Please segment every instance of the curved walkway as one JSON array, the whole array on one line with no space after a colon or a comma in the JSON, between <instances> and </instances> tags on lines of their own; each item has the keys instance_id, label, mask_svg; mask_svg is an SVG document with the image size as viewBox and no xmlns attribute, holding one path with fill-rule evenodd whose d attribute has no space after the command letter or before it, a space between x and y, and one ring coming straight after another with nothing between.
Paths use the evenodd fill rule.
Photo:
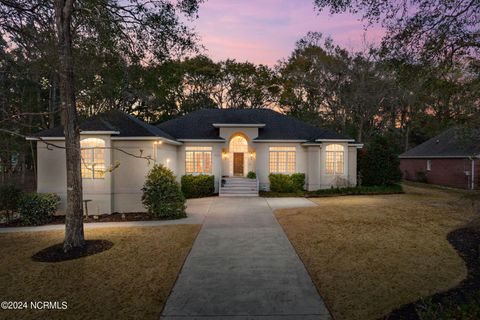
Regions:
<instances>
[{"instance_id":1,"label":"curved walkway","mask_svg":"<svg viewBox=\"0 0 480 320\"><path fill-rule=\"evenodd\" d=\"M314 206L309 200L301 198L281 198L275 199L253 198L221 198L216 198L211 205L201 230L186 261L163 311L161 319L325 319L330 319L329 314L306 270L280 226L273 215L273 209L288 207Z\"/></svg>"}]
</instances>

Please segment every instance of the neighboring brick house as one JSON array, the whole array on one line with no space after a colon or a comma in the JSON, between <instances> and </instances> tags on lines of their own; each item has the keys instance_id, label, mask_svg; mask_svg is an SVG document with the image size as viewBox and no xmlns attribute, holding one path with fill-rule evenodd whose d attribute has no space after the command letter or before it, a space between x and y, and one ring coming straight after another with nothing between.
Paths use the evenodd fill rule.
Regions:
<instances>
[{"instance_id":1,"label":"neighboring brick house","mask_svg":"<svg viewBox=\"0 0 480 320\"><path fill-rule=\"evenodd\" d=\"M478 137L474 138L466 138L454 128L452 128L431 139L400 155L400 168L405 180L422 181L429 183L464 189L480 189L480 140Z\"/></svg>"}]
</instances>

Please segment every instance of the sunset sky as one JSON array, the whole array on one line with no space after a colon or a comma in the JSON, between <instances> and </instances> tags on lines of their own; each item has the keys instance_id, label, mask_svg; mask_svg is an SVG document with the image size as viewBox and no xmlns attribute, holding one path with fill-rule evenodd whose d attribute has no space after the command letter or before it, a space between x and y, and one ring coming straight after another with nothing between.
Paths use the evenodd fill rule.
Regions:
<instances>
[{"instance_id":1,"label":"sunset sky","mask_svg":"<svg viewBox=\"0 0 480 320\"><path fill-rule=\"evenodd\" d=\"M193 24L201 38L201 42L206 48L206 54L216 61L228 58L234 58L240 61L249 61L260 64L274 65L279 59L288 57L294 47L296 41L302 37L309 31L318 31L333 38L335 42L348 49L362 49L363 37L364 33L368 42L378 43L383 33L381 27L369 27L366 31L363 22L359 19L360 15L345 14L332 16L327 12L318 13L314 11L313 0L208 0L200 6L199 17Z\"/></svg>"}]
</instances>

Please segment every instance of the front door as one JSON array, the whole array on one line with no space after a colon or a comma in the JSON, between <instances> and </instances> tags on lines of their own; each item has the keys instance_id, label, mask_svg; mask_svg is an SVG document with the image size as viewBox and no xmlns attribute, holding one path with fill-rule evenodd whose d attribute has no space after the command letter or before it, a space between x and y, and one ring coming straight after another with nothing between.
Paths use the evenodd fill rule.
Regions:
<instances>
[{"instance_id":1,"label":"front door","mask_svg":"<svg viewBox=\"0 0 480 320\"><path fill-rule=\"evenodd\" d=\"M233 170L234 176L243 176L244 172L244 154L242 153L234 153L233 162Z\"/></svg>"}]
</instances>

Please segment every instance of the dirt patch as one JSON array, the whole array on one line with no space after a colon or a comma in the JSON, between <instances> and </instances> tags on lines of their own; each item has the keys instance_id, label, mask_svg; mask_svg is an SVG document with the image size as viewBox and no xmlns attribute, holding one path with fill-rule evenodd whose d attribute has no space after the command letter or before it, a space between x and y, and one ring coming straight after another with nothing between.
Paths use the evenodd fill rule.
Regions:
<instances>
[{"instance_id":1,"label":"dirt patch","mask_svg":"<svg viewBox=\"0 0 480 320\"><path fill-rule=\"evenodd\" d=\"M32 256L32 260L38 262L59 262L77 259L88 256L94 255L103 252L112 248L113 244L112 242L104 240L86 240L84 246L79 248L74 248L68 252L64 252L63 247L63 243L56 244L41 250Z\"/></svg>"},{"instance_id":2,"label":"dirt patch","mask_svg":"<svg viewBox=\"0 0 480 320\"><path fill-rule=\"evenodd\" d=\"M438 293L434 295L403 306L395 310L388 316L384 319L395 320L411 320L420 319L419 314L428 314L432 318L448 318L463 319L464 315L461 306L466 306L469 310L468 319L478 318L480 305L479 307L478 302L480 286L480 230L475 228L462 228L449 233L447 239L457 251L464 260L468 269L468 276L456 287L443 293Z\"/></svg>"},{"instance_id":3,"label":"dirt patch","mask_svg":"<svg viewBox=\"0 0 480 320\"><path fill-rule=\"evenodd\" d=\"M96 216L90 215L88 218L84 217L84 222L92 223L97 222L112 222L135 221L145 221L162 220L166 220L153 217L147 213L143 212L134 212L130 213L117 213L97 215ZM28 226L18 219L17 219L10 222L0 223L0 227L17 227ZM65 224L65 216L53 216L51 221L43 225Z\"/></svg>"}]
</instances>

